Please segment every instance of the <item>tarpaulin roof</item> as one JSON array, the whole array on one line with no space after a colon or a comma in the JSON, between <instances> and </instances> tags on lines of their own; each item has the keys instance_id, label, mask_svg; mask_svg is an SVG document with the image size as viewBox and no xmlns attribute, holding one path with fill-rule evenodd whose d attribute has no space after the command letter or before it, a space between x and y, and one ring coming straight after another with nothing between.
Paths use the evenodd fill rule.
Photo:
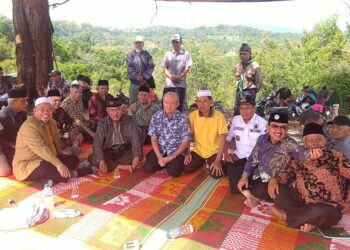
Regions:
<instances>
[{"instance_id":1,"label":"tarpaulin roof","mask_svg":"<svg viewBox=\"0 0 350 250\"><path fill-rule=\"evenodd\" d=\"M281 1L290 1L288 0L155 0L158 1L169 1L173 2L177 1L182 2L264 2Z\"/></svg>"}]
</instances>

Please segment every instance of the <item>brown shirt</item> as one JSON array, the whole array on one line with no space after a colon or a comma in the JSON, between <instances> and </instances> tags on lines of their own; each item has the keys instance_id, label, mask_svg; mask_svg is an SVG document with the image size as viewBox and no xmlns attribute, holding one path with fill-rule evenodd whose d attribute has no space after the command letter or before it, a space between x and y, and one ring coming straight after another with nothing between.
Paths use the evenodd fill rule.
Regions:
<instances>
[{"instance_id":1,"label":"brown shirt","mask_svg":"<svg viewBox=\"0 0 350 250\"><path fill-rule=\"evenodd\" d=\"M244 76L243 83L243 90L256 88L258 93L261 88L263 83L262 80L262 76L261 69L258 63L257 63L253 61L253 62L244 67L242 63L238 63L235 68L235 74L237 81L240 79L241 74L245 75Z\"/></svg>"},{"instance_id":2,"label":"brown shirt","mask_svg":"<svg viewBox=\"0 0 350 250\"><path fill-rule=\"evenodd\" d=\"M331 204L344 205L347 190L345 190L345 183L346 179L350 179L350 161L347 159L340 153L326 149L323 156L316 160L297 160L293 159L290 167L287 171L287 181L291 182L295 181L295 187L301 197L307 204L309 203L322 202Z\"/></svg>"}]
</instances>

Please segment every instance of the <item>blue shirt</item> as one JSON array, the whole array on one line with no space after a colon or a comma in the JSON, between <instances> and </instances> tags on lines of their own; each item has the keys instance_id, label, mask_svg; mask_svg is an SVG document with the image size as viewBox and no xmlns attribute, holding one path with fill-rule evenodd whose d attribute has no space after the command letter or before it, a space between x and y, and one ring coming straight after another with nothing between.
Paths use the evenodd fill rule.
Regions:
<instances>
[{"instance_id":1,"label":"blue shirt","mask_svg":"<svg viewBox=\"0 0 350 250\"><path fill-rule=\"evenodd\" d=\"M153 115L150 124L148 136L157 137L158 141L158 144L160 151L163 155L165 154L168 156L172 154L179 148L180 144L184 141L190 141L189 125L188 120L182 114L182 113L177 110L176 111L171 119L168 118L165 111L161 110Z\"/></svg>"}]
</instances>

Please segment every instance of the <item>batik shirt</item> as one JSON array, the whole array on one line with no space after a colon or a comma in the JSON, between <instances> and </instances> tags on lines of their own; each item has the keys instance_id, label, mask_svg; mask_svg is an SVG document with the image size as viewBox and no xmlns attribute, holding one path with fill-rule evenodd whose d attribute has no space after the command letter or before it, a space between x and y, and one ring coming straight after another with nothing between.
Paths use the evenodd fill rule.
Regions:
<instances>
[{"instance_id":1,"label":"batik shirt","mask_svg":"<svg viewBox=\"0 0 350 250\"><path fill-rule=\"evenodd\" d=\"M68 114L74 121L74 122L80 126L85 129L89 127L89 122L85 119L84 115L84 111L83 104L81 100L77 101L75 100L70 96L69 96L62 102L61 106Z\"/></svg>"},{"instance_id":2,"label":"batik shirt","mask_svg":"<svg viewBox=\"0 0 350 250\"><path fill-rule=\"evenodd\" d=\"M137 103L133 103L129 108L129 115L133 117L136 121L138 126L141 127L148 127L150 124L151 119L153 114L158 113L156 112L160 111L160 107L156 105L153 103L149 102L145 108L142 107L139 102L135 102Z\"/></svg>"},{"instance_id":3,"label":"batik shirt","mask_svg":"<svg viewBox=\"0 0 350 250\"><path fill-rule=\"evenodd\" d=\"M158 141L158 144L160 151L163 155L165 154L168 156L172 155L179 147L182 142L190 140L189 128L189 124L187 119L183 116L181 112L177 110L171 119L168 118L165 111L161 110L152 116L148 135L152 137L157 137Z\"/></svg>"},{"instance_id":4,"label":"batik shirt","mask_svg":"<svg viewBox=\"0 0 350 250\"><path fill-rule=\"evenodd\" d=\"M245 165L244 170L242 177L248 177L253 173L253 179L261 178L262 182L268 182L271 177L275 177L278 173L280 171L287 168L289 164L291 159L290 154L298 149L298 145L296 141L290 137L287 136L275 144L272 144L270 137L268 133L264 134L259 137L255 146Z\"/></svg>"},{"instance_id":5,"label":"batik shirt","mask_svg":"<svg viewBox=\"0 0 350 250\"><path fill-rule=\"evenodd\" d=\"M350 161L342 154L333 150L325 149L323 156L316 160L297 160L292 157L291 166L283 172L283 171L279 174L283 176L286 172L286 180L280 179L282 183L291 183L295 181L295 187L299 194L306 204L310 203L321 202L342 206L345 202L345 198L347 190L345 188L345 179L350 179Z\"/></svg>"}]
</instances>

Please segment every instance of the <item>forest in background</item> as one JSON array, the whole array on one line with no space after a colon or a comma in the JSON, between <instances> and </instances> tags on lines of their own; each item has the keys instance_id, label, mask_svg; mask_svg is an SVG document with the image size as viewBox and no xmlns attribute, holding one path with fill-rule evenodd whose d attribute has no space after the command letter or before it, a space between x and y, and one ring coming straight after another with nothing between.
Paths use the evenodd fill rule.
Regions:
<instances>
[{"instance_id":1,"label":"forest in background","mask_svg":"<svg viewBox=\"0 0 350 250\"><path fill-rule=\"evenodd\" d=\"M129 82L127 77L125 60L127 54L133 47L132 43L135 36L139 34L145 36L145 47L152 55L156 66L154 74L157 85L156 92L160 98L164 83L164 76L161 64L165 52L171 49L170 38L173 33L180 33L184 40L183 47L191 53L194 64L188 76L188 94L190 104L198 88L205 86L212 90L215 100L221 100L226 108L232 108L235 90L234 66L238 61L238 52L241 42L248 42L251 46L254 59L261 65L264 77L264 88L259 94L258 99L265 97L271 90L280 88L283 81L288 81L295 97L302 93L302 87L307 84L319 91L322 86L335 87L338 91L342 102L341 111L349 113L350 89L350 28L344 31L338 29L336 16L332 16L316 25L312 31L299 34L289 33L274 33L248 27L220 25L215 27L202 27L191 29L185 29L160 26L137 30L126 30L110 29L93 26L87 23L79 25L69 21L59 21L53 22L54 32L53 36L54 60L57 66L68 81L74 80L78 74L88 75L93 81L94 87L99 79L109 79L111 92L114 95L120 87L127 95ZM13 27L12 20L0 16L0 64L8 74L16 71L15 48L13 36Z\"/></svg>"}]
</instances>

